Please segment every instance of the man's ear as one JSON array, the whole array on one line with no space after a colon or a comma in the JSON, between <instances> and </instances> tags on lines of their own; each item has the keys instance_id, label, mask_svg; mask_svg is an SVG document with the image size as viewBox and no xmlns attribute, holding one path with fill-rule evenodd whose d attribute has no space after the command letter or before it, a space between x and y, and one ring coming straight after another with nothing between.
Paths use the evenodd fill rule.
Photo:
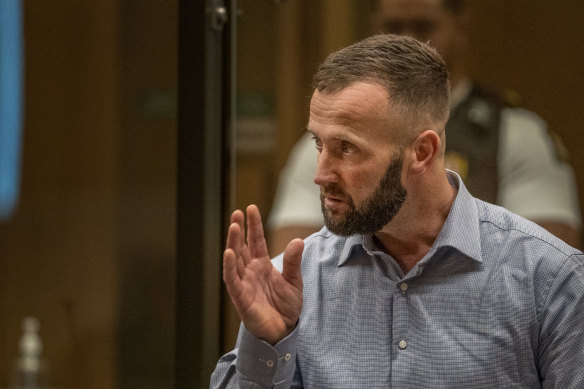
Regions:
<instances>
[{"instance_id":1,"label":"man's ear","mask_svg":"<svg viewBox=\"0 0 584 389\"><path fill-rule=\"evenodd\" d=\"M414 141L412 145L412 154L413 159L410 165L410 170L415 174L423 174L432 166L439 153L441 145L440 136L434 131L430 130L426 130L419 135Z\"/></svg>"}]
</instances>

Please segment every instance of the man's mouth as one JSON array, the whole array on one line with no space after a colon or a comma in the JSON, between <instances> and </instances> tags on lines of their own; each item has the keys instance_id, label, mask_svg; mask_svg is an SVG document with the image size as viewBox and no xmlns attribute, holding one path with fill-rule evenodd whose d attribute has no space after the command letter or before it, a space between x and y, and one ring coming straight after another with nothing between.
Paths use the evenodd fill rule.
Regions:
<instances>
[{"instance_id":1,"label":"man's mouth","mask_svg":"<svg viewBox=\"0 0 584 389\"><path fill-rule=\"evenodd\" d=\"M337 195L334 195L324 194L321 196L326 199L332 201L342 201L342 197Z\"/></svg>"},{"instance_id":2,"label":"man's mouth","mask_svg":"<svg viewBox=\"0 0 584 389\"><path fill-rule=\"evenodd\" d=\"M345 196L343 192L339 190L335 190L334 188L322 188L321 186L321 195L324 197L336 200L343 200Z\"/></svg>"},{"instance_id":3,"label":"man's mouth","mask_svg":"<svg viewBox=\"0 0 584 389\"><path fill-rule=\"evenodd\" d=\"M345 203L343 195L323 192L321 196L324 208L331 212L335 213L340 210L339 207Z\"/></svg>"},{"instance_id":4,"label":"man's mouth","mask_svg":"<svg viewBox=\"0 0 584 389\"><path fill-rule=\"evenodd\" d=\"M325 205L334 205L338 204L342 202L343 201L337 198L326 196L324 196Z\"/></svg>"}]
</instances>

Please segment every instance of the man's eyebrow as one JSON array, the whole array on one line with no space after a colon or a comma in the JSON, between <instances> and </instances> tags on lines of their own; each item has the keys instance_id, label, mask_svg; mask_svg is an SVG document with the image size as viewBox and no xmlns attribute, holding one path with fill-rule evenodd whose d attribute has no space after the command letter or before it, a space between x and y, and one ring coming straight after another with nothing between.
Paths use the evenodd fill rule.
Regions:
<instances>
[{"instance_id":1,"label":"man's eyebrow","mask_svg":"<svg viewBox=\"0 0 584 389\"><path fill-rule=\"evenodd\" d=\"M332 141L337 141L348 142L356 145L360 143L359 139L354 137L353 135L347 134L342 134L336 133L338 134L333 134L331 138L329 139ZM305 133L307 133L316 138L321 138L307 125L304 129ZM321 140L325 140L324 138Z\"/></svg>"}]
</instances>

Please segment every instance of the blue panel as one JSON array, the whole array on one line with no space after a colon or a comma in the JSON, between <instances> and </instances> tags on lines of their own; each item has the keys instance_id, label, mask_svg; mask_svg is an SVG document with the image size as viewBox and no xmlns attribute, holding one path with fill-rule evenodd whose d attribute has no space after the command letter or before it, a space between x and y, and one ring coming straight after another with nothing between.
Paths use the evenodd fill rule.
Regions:
<instances>
[{"instance_id":1,"label":"blue panel","mask_svg":"<svg viewBox=\"0 0 584 389\"><path fill-rule=\"evenodd\" d=\"M23 70L22 43L22 13L21 0L0 0L0 221L9 218L14 211L18 202L20 182L20 169L22 133L22 77Z\"/></svg>"}]
</instances>

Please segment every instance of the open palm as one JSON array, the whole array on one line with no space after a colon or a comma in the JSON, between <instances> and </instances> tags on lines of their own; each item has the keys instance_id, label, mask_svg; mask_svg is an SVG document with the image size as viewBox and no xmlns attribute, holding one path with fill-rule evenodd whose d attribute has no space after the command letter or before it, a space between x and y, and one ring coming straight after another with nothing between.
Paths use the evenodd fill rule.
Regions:
<instances>
[{"instance_id":1,"label":"open palm","mask_svg":"<svg viewBox=\"0 0 584 389\"><path fill-rule=\"evenodd\" d=\"M273 266L268 253L259 210L255 205L250 205L247 209L247 241L244 232L244 214L238 210L232 214L223 261L223 278L234 305L248 331L255 336L273 345L285 337L294 329L302 308L302 279L300 269L303 247L302 239L296 239L289 243L284 254L284 265L282 274Z\"/></svg>"}]
</instances>

